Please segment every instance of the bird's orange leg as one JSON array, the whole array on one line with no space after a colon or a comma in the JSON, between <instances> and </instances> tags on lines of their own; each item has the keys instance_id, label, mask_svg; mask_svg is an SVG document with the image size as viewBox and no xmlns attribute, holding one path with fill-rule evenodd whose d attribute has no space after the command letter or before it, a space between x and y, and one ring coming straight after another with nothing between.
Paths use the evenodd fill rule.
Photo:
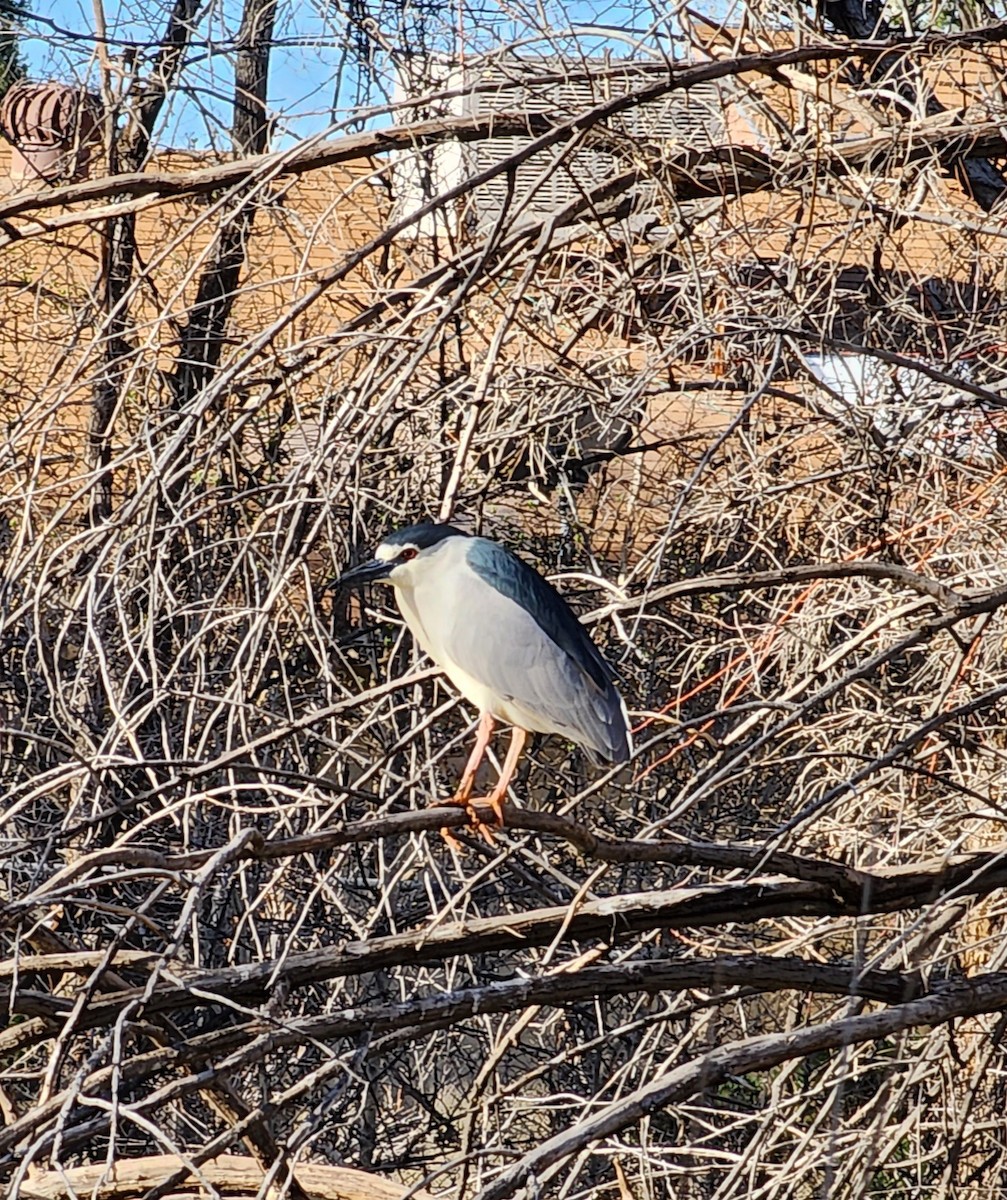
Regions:
<instances>
[{"instance_id":1,"label":"bird's orange leg","mask_svg":"<svg viewBox=\"0 0 1007 1200\"><path fill-rule=\"evenodd\" d=\"M494 812L501 828L504 824L503 806L508 787L527 739L528 735L527 731L515 725L512 730L510 743L497 785L489 795L487 799Z\"/></svg>"},{"instance_id":2,"label":"bird's orange leg","mask_svg":"<svg viewBox=\"0 0 1007 1200\"><path fill-rule=\"evenodd\" d=\"M471 794L478 771L491 740L495 726L493 716L489 713L483 713L479 721L476 740L455 793L448 801L435 801L436 804L458 805L466 808L475 828L491 845L493 841L492 835L470 803ZM460 844L448 828L441 828L441 835L453 849L460 849Z\"/></svg>"},{"instance_id":3,"label":"bird's orange leg","mask_svg":"<svg viewBox=\"0 0 1007 1200\"><path fill-rule=\"evenodd\" d=\"M477 733L477 738L463 772L458 788L449 803L463 805L467 805L472 791L477 773L492 738L494 727L494 717L489 713L483 713L480 718Z\"/></svg>"}]
</instances>

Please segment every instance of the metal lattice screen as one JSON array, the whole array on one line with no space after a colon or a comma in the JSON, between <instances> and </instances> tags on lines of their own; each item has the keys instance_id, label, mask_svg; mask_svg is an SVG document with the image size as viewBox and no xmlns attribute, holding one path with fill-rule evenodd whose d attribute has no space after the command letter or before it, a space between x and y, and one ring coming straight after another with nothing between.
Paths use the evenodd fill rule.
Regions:
<instances>
[{"instance_id":1,"label":"metal lattice screen","mask_svg":"<svg viewBox=\"0 0 1007 1200\"><path fill-rule=\"evenodd\" d=\"M509 204L516 215L538 218L574 200L624 169L636 142L666 141L683 145L707 146L723 139L725 126L722 86L708 82L638 106L611 119L607 128L625 143L625 152L598 146L567 148L535 154L509 175L498 176L478 189L474 197L474 223L479 230L496 221ZM464 99L464 112L476 117L505 112L547 113L563 121L612 97L632 93L653 80L653 70L643 65L625 64L589 71L582 62L554 58L533 60L498 60L465 69L465 83L470 90ZM463 158L472 174L512 156L531 141L530 136L490 138L465 147Z\"/></svg>"},{"instance_id":2,"label":"metal lattice screen","mask_svg":"<svg viewBox=\"0 0 1007 1200\"><path fill-rule=\"evenodd\" d=\"M539 218L555 211L627 169L639 143L705 147L725 141L727 92L723 82L701 83L629 109L611 118L590 145L575 141L533 155L473 191L463 221L471 229L482 234L505 214L508 222ZM464 64L431 60L422 76L434 92L446 85L456 94L449 103L453 114L480 117L496 114L546 114L562 122L611 98L641 90L667 69L663 65L549 57L526 58L508 55ZM402 190L404 211L421 181L422 199L429 199L461 172L470 177L517 154L534 140L530 128L528 135L490 137L458 147L425 152L424 163L402 162L401 176L411 180ZM411 63L412 88L417 77L416 64Z\"/></svg>"}]
</instances>

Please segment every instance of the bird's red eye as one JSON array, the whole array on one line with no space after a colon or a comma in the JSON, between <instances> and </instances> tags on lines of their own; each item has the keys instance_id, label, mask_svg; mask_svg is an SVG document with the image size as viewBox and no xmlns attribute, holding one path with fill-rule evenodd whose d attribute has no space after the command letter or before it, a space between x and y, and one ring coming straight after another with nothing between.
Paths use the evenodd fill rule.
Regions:
<instances>
[{"instance_id":1,"label":"bird's red eye","mask_svg":"<svg viewBox=\"0 0 1007 1200\"><path fill-rule=\"evenodd\" d=\"M418 552L416 548L410 547L406 547L401 552L399 556L400 561L408 561L414 559L417 555Z\"/></svg>"}]
</instances>

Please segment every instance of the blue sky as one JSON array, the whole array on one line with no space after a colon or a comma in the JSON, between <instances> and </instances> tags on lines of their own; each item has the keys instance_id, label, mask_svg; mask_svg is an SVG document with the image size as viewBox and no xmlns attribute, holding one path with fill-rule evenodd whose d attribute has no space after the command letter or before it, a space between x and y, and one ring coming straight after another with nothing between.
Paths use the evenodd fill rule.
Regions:
<instances>
[{"instance_id":1,"label":"blue sky","mask_svg":"<svg viewBox=\"0 0 1007 1200\"><path fill-rule=\"evenodd\" d=\"M339 27L314 4L290 4L283 1L276 35L283 44L274 51L271 75L270 102L273 110L290 114L293 133L302 136L328 126L343 57ZM201 19L195 46L184 71L184 94L174 98L157 138L162 144L185 146L227 145L226 125L232 82L228 49L240 20L241 0L212 0ZM27 25L38 35L24 39L23 52L32 75L39 78L86 79L91 86L98 87L99 69L95 46L95 9L90 0L28 0L33 19ZM143 56L158 39L166 23L166 4L105 1L104 8L109 50L115 60L133 51Z\"/></svg>"},{"instance_id":2,"label":"blue sky","mask_svg":"<svg viewBox=\"0 0 1007 1200\"><path fill-rule=\"evenodd\" d=\"M275 146L289 145L292 140L329 129L334 115L345 119L366 82L376 103L389 88L387 59L379 53L374 80L362 82L345 50L345 25L339 14L345 0L279 0L269 101L277 120ZM546 29L568 52L595 53L605 45L618 57L632 52L632 36L609 33L608 26L632 29L643 44L668 46L668 9L652 7L646 0L612 0L593 5L579 0L546 8L535 0L454 0L446 21L434 30L430 39L445 50L456 47L460 38L470 53L501 42L520 41L528 53L542 52L547 48ZM33 78L85 79L96 88L99 75L94 33L96 26L95 3L102 6L113 65L126 53L148 54L164 27L167 3L156 5L150 0L26 0L35 19L27 22L34 35L25 39L23 49ZM201 19L195 46L184 74L185 87L166 112L156 138L160 145L228 148L226 125L231 89L228 48L240 21L241 0L209 0ZM380 12L382 0L367 0L371 11ZM389 41L400 41L393 30L388 31Z\"/></svg>"}]
</instances>

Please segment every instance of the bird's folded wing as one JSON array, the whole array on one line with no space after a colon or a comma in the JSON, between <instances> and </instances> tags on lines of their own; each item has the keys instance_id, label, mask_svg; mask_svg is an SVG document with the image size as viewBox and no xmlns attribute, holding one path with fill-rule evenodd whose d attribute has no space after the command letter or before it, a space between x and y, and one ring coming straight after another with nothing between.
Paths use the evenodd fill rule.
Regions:
<instances>
[{"instance_id":1,"label":"bird's folded wing","mask_svg":"<svg viewBox=\"0 0 1007 1200\"><path fill-rule=\"evenodd\" d=\"M444 647L453 662L474 679L537 719L526 726L537 731L562 733L611 761L624 759L625 718L619 694L607 680L600 685L567 650L557 644L522 606L481 581L462 613L458 613L443 627Z\"/></svg>"}]
</instances>

